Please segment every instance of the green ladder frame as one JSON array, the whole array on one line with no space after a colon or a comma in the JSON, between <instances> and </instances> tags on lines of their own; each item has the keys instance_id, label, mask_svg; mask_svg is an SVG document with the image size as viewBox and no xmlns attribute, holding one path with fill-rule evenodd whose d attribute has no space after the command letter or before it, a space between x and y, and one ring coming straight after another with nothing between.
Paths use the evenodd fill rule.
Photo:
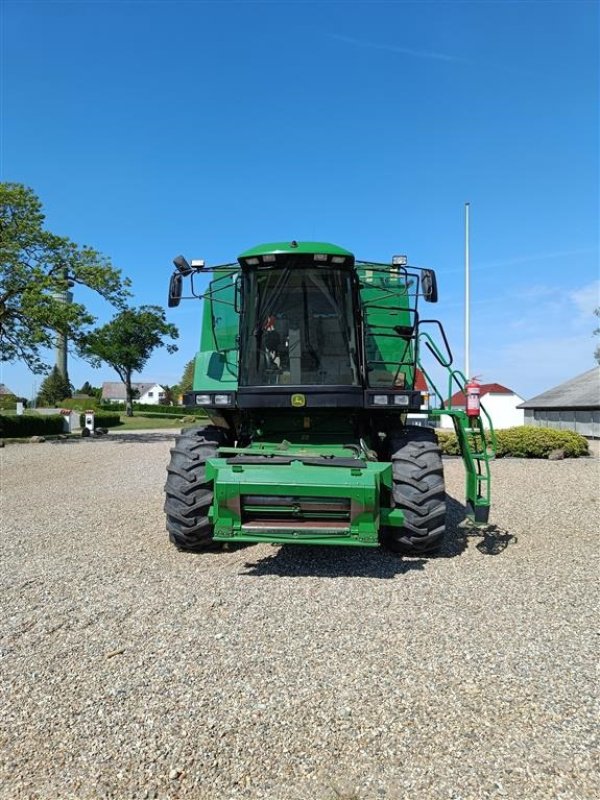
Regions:
<instances>
[{"instance_id":1,"label":"green ladder frame","mask_svg":"<svg viewBox=\"0 0 600 800\"><path fill-rule=\"evenodd\" d=\"M484 525L488 522L491 494L491 475L490 462L495 456L497 449L496 437L492 421L485 407L481 406L482 416L470 417L461 409L451 408L452 390L455 386L464 393L467 379L460 370L451 368L451 364L444 356L431 336L422 330L419 335L434 355L441 366L448 370L448 393L446 401L418 357L418 366L443 407L431 410L430 415L434 417L450 416L452 420L466 472L466 485L465 489L467 517L472 523ZM488 426L487 432L482 415Z\"/></svg>"}]
</instances>

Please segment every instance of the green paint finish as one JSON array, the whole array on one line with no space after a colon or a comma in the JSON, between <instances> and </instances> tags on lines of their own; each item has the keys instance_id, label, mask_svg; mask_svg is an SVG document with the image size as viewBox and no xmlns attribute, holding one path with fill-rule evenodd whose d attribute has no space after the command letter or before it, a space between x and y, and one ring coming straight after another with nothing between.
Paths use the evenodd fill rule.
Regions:
<instances>
[{"instance_id":1,"label":"green paint finish","mask_svg":"<svg viewBox=\"0 0 600 800\"><path fill-rule=\"evenodd\" d=\"M267 243L258 245L244 252L238 256L238 259L246 259L250 257L259 257L264 255L279 254L287 254L291 255L308 254L312 255L317 254L338 255L354 258L353 254L349 251L333 244L322 242L295 242L296 246L292 246L292 242L287 242Z\"/></svg>"},{"instance_id":2,"label":"green paint finish","mask_svg":"<svg viewBox=\"0 0 600 800\"><path fill-rule=\"evenodd\" d=\"M373 457L359 446L357 432L368 411L303 408L285 410L264 408L253 410L246 418L247 430L251 432L252 444L241 451L222 448L219 458L210 460L208 470L214 482L214 503L210 512L218 540L323 543L376 546L381 525L402 526L402 511L380 506L382 487L387 496L392 485L391 464L368 460ZM276 268L292 262L298 270L314 255L343 256L355 272L361 308L356 310L356 318L364 321L366 364L364 379L369 388L413 388L416 365L423 371L444 408L431 412L431 416L451 415L465 464L467 509L470 517L489 507L491 479L489 462L493 451L493 431L487 436L480 419L470 420L463 411L447 407L452 389L464 387L465 377L444 361L444 353L428 333L415 331L414 288L402 268L371 262L355 262L352 252L336 245L322 242L277 242L258 245L242 253L238 259L277 255ZM239 286L241 268L218 272L210 283L203 304L201 342L195 365L194 392L237 391L240 331ZM365 468L306 465L299 460L289 464L226 465L226 458L236 452L307 457L319 455L366 460ZM448 394L442 394L435 388L419 356L425 345L430 344L448 375ZM389 408L390 425L402 426L404 416L401 408ZM267 523L250 529L242 517L259 517L263 514ZM345 511L330 504L334 498L350 503L349 518ZM319 513L311 512L311 498L325 498ZM246 309L255 308L250 294L246 299ZM243 499L263 495L259 503ZM288 261L287 255L307 258ZM269 497L277 497L277 503L268 502ZM280 523L269 526L268 519ZM294 527L294 520L304 524Z\"/></svg>"},{"instance_id":3,"label":"green paint finish","mask_svg":"<svg viewBox=\"0 0 600 800\"><path fill-rule=\"evenodd\" d=\"M239 273L236 269L219 276L210 282L204 302L200 350L196 356L193 388L195 392L226 390L235 391L238 385L239 331L239 313L236 309L236 281Z\"/></svg>"},{"instance_id":4,"label":"green paint finish","mask_svg":"<svg viewBox=\"0 0 600 800\"><path fill-rule=\"evenodd\" d=\"M479 509L489 509L491 494L491 474L490 463L495 454L495 436L491 426L489 436L485 429L481 417L470 418L461 409L439 409L432 412L432 416L439 417L443 415L451 416L465 467L466 478L465 491L467 503L467 516L472 519L476 518Z\"/></svg>"},{"instance_id":5,"label":"green paint finish","mask_svg":"<svg viewBox=\"0 0 600 800\"><path fill-rule=\"evenodd\" d=\"M236 391L238 386L238 351L199 351L195 357L194 391L198 392L215 391Z\"/></svg>"},{"instance_id":6,"label":"green paint finish","mask_svg":"<svg viewBox=\"0 0 600 800\"><path fill-rule=\"evenodd\" d=\"M287 464L257 464L228 464L225 457L207 461L207 476L214 481L214 497L209 516L214 526L214 539L220 541L261 541L311 543L330 543L373 546L377 545L382 510L380 500L381 487L391 485L391 464L363 461L363 466L349 467L308 465L299 460ZM316 456L312 447L308 455ZM348 457L348 450L340 454Z\"/></svg>"},{"instance_id":7,"label":"green paint finish","mask_svg":"<svg viewBox=\"0 0 600 800\"><path fill-rule=\"evenodd\" d=\"M371 388L397 387L413 388L414 382L415 348L413 334L415 316L411 309L411 299L408 294L406 283L401 269L390 266L386 268L382 265L361 262L357 266L365 329L365 350L367 361L368 382Z\"/></svg>"}]
</instances>

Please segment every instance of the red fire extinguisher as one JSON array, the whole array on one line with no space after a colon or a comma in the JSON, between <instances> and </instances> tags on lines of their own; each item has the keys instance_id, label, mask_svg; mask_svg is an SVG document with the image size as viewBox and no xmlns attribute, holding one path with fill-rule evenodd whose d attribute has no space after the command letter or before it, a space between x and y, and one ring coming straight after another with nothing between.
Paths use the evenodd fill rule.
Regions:
<instances>
[{"instance_id":1,"label":"red fire extinguisher","mask_svg":"<svg viewBox=\"0 0 600 800\"><path fill-rule=\"evenodd\" d=\"M478 417L480 414L480 393L481 387L476 378L471 378L465 386L466 404L466 412L469 417Z\"/></svg>"}]
</instances>

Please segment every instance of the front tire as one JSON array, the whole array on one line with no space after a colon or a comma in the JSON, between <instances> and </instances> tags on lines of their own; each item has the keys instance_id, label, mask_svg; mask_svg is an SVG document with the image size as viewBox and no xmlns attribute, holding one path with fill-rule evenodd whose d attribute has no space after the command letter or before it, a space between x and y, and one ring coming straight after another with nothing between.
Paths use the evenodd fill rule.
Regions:
<instances>
[{"instance_id":1,"label":"front tire","mask_svg":"<svg viewBox=\"0 0 600 800\"><path fill-rule=\"evenodd\" d=\"M177 437L175 447L171 449L171 459L167 469L167 480L165 486L166 497L164 509L167 516L166 524L170 540L178 549L188 551L197 551L216 548L213 539L213 527L208 518L208 512L213 500L212 482L206 479L206 460L216 457L218 448L226 443L227 435L222 429L212 426L201 428L192 428L184 431Z\"/></svg>"},{"instance_id":2,"label":"front tire","mask_svg":"<svg viewBox=\"0 0 600 800\"><path fill-rule=\"evenodd\" d=\"M417 555L431 553L439 549L444 538L446 525L446 499L441 451L434 430L430 428L415 426L408 426L389 436L389 447L393 471L393 504L404 512L403 527L388 527L383 531L382 544L394 552L407 555Z\"/></svg>"}]
</instances>

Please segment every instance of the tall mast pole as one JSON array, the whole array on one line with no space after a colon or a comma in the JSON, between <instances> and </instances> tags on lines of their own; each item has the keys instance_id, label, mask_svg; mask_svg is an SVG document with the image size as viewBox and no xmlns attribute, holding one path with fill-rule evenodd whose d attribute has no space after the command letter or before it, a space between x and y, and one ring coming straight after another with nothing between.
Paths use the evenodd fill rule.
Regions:
<instances>
[{"instance_id":1,"label":"tall mast pole","mask_svg":"<svg viewBox=\"0 0 600 800\"><path fill-rule=\"evenodd\" d=\"M469 229L469 221L470 203L466 201L465 206L465 313L464 317L465 355L465 375L468 381L471 377L470 372L470 262L469 239L470 232Z\"/></svg>"}]
</instances>

